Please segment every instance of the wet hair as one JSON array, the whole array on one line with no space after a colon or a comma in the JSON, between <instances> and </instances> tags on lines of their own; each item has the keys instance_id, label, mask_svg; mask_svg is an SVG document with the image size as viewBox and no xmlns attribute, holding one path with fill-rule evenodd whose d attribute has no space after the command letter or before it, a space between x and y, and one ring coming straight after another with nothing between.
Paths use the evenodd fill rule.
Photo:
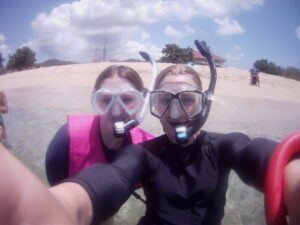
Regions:
<instances>
[{"instance_id":1,"label":"wet hair","mask_svg":"<svg viewBox=\"0 0 300 225\"><path fill-rule=\"evenodd\" d=\"M188 66L182 65L173 65L166 68L158 74L157 78L156 79L154 88L158 88L161 83L164 79L166 77L170 75L171 76L184 75L188 75L193 79L196 84L196 86L201 92L202 88L202 85L199 73L195 71L195 70Z\"/></svg>"},{"instance_id":2,"label":"wet hair","mask_svg":"<svg viewBox=\"0 0 300 225\"><path fill-rule=\"evenodd\" d=\"M141 78L137 72L133 69L127 66L119 65L113 65L108 67L100 73L96 80L94 87L94 91L95 91L100 88L100 87L104 81L105 80L112 77L117 76L126 80L133 85L135 89L142 92L145 90L142 79Z\"/></svg>"}]
</instances>

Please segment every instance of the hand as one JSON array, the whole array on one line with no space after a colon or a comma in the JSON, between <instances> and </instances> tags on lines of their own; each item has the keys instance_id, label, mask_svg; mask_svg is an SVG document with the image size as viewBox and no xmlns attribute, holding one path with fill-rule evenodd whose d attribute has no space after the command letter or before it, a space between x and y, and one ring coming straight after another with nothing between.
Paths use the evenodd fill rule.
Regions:
<instances>
[{"instance_id":1,"label":"hand","mask_svg":"<svg viewBox=\"0 0 300 225\"><path fill-rule=\"evenodd\" d=\"M293 160L286 166L285 171L285 177L284 196L285 204L287 209L290 223L289 224L291 225L295 225L300 224L300 216L299 212L300 206L300 158Z\"/></svg>"}]
</instances>

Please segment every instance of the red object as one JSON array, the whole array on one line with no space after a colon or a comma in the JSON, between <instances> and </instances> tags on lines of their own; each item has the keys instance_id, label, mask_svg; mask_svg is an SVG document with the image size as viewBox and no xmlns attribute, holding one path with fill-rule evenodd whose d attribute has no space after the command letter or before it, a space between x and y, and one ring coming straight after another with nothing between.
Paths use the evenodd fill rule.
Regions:
<instances>
[{"instance_id":1,"label":"red object","mask_svg":"<svg viewBox=\"0 0 300 225\"><path fill-rule=\"evenodd\" d=\"M290 159L296 152L300 152L300 132L292 134L285 138L276 149L269 163L267 170L267 174L265 186L265 209L267 224L270 225L287 225L286 217L286 210L283 197L284 179L284 169L286 165Z\"/></svg>"}]
</instances>

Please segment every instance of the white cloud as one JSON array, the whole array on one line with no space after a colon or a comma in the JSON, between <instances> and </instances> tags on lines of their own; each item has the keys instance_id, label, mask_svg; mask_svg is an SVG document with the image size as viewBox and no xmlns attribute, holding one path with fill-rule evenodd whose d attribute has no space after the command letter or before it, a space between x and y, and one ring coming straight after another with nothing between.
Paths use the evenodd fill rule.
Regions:
<instances>
[{"instance_id":1,"label":"white cloud","mask_svg":"<svg viewBox=\"0 0 300 225\"><path fill-rule=\"evenodd\" d=\"M184 27L184 31L182 31L178 30L170 25L167 25L164 30L165 35L180 39L190 35L194 33L195 32L194 29L188 26L186 26Z\"/></svg>"},{"instance_id":2,"label":"white cloud","mask_svg":"<svg viewBox=\"0 0 300 225\"><path fill-rule=\"evenodd\" d=\"M6 37L2 34L0 34L0 43L3 43L6 39Z\"/></svg>"},{"instance_id":3,"label":"white cloud","mask_svg":"<svg viewBox=\"0 0 300 225\"><path fill-rule=\"evenodd\" d=\"M8 59L8 55L10 54L10 50L9 46L5 44L6 39L5 35L1 34L0 35L0 52L3 58L7 61Z\"/></svg>"},{"instance_id":4,"label":"white cloud","mask_svg":"<svg viewBox=\"0 0 300 225\"><path fill-rule=\"evenodd\" d=\"M246 10L250 10L256 7L260 7L264 5L264 0L195 0L195 5L198 12L199 10L201 15L213 18L218 17L222 17L227 16L231 14Z\"/></svg>"},{"instance_id":5,"label":"white cloud","mask_svg":"<svg viewBox=\"0 0 300 225\"><path fill-rule=\"evenodd\" d=\"M201 16L212 18L220 18L225 17L243 10L250 10L263 4L264 0L154 0L150 1L146 0L79 0L69 4L62 4L55 8L48 14L39 14L32 23L32 27L35 35L34 39L29 42L31 48L35 50L39 59L47 59L53 57L77 61L92 61L97 49L102 49L106 39L107 43L107 57L113 57L115 53L117 56L129 42L137 39L146 40L151 36L146 30L149 24L156 23L163 21L172 21L176 20L187 21L193 18ZM239 25L237 21L230 21L227 19L228 24L224 24L224 21L218 20L220 24L219 32L222 34L241 33L243 30ZM166 32L171 35L181 38L190 35L195 32L193 28L189 27L184 27L181 31L170 26Z\"/></svg>"},{"instance_id":6,"label":"white cloud","mask_svg":"<svg viewBox=\"0 0 300 225\"><path fill-rule=\"evenodd\" d=\"M225 35L240 34L244 33L244 30L239 24L236 20L229 20L228 18L220 19L217 18L213 20L216 24L217 22L218 28L216 32L221 35Z\"/></svg>"},{"instance_id":7,"label":"white cloud","mask_svg":"<svg viewBox=\"0 0 300 225\"><path fill-rule=\"evenodd\" d=\"M241 48L238 44L235 44L230 52L226 54L226 58L229 60L240 60L240 59L244 58L245 54L243 52Z\"/></svg>"},{"instance_id":8,"label":"white cloud","mask_svg":"<svg viewBox=\"0 0 300 225\"><path fill-rule=\"evenodd\" d=\"M43 14L39 14L36 19L31 23L35 34L35 39L28 43L31 48L37 52L39 59L43 60L52 57L82 62L83 61L92 61L95 56L95 52L102 51L106 40L107 45L107 58L113 57L121 52L128 41L135 37L140 37L145 40L151 36L144 29L145 25L155 20L147 16L148 8L144 8L133 1L126 1L116 0L112 1L106 0L99 1L91 0L82 0L69 4L63 4L54 9L49 15Z\"/></svg>"},{"instance_id":9,"label":"white cloud","mask_svg":"<svg viewBox=\"0 0 300 225\"><path fill-rule=\"evenodd\" d=\"M142 59L141 58L141 56L137 53L140 51L145 51L155 60L159 59L162 55L161 51L162 49L150 43L141 43L134 41L128 41L122 49L116 54L116 58L119 59L138 58Z\"/></svg>"},{"instance_id":10,"label":"white cloud","mask_svg":"<svg viewBox=\"0 0 300 225\"><path fill-rule=\"evenodd\" d=\"M234 51L241 51L241 47L237 44L235 44L233 48Z\"/></svg>"},{"instance_id":11,"label":"white cloud","mask_svg":"<svg viewBox=\"0 0 300 225\"><path fill-rule=\"evenodd\" d=\"M192 27L188 26L186 26L184 27L185 31L184 34L185 32L186 36L188 36L194 33L195 33L195 31Z\"/></svg>"},{"instance_id":12,"label":"white cloud","mask_svg":"<svg viewBox=\"0 0 300 225\"><path fill-rule=\"evenodd\" d=\"M150 33L144 31L144 32L141 33L141 39L145 40L150 38Z\"/></svg>"},{"instance_id":13,"label":"white cloud","mask_svg":"<svg viewBox=\"0 0 300 225\"><path fill-rule=\"evenodd\" d=\"M181 38L185 36L178 30L169 25L167 25L164 30L164 33L168 36L179 38Z\"/></svg>"},{"instance_id":14,"label":"white cloud","mask_svg":"<svg viewBox=\"0 0 300 225\"><path fill-rule=\"evenodd\" d=\"M300 27L299 25L296 29L296 35L299 40L300 38Z\"/></svg>"}]
</instances>

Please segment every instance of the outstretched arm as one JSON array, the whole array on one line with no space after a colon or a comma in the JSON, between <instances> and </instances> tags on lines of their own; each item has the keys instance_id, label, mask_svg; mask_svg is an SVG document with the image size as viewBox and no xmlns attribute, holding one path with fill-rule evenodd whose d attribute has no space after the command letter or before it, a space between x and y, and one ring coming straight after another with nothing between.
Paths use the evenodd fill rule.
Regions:
<instances>
[{"instance_id":1,"label":"outstretched arm","mask_svg":"<svg viewBox=\"0 0 300 225\"><path fill-rule=\"evenodd\" d=\"M285 202L289 217L290 225L296 225L300 224L300 216L299 212L300 206L300 159L295 159L288 164L285 169L285 177L284 196Z\"/></svg>"},{"instance_id":2,"label":"outstretched arm","mask_svg":"<svg viewBox=\"0 0 300 225\"><path fill-rule=\"evenodd\" d=\"M68 224L72 225L77 224L89 224L92 217L92 209L91 202L87 193L81 186L75 183L65 183L57 186L49 190L44 184L17 159L9 153L0 142L0 157L1 161L0 166L0 176L1 180L0 191L0 224Z\"/></svg>"}]
</instances>

